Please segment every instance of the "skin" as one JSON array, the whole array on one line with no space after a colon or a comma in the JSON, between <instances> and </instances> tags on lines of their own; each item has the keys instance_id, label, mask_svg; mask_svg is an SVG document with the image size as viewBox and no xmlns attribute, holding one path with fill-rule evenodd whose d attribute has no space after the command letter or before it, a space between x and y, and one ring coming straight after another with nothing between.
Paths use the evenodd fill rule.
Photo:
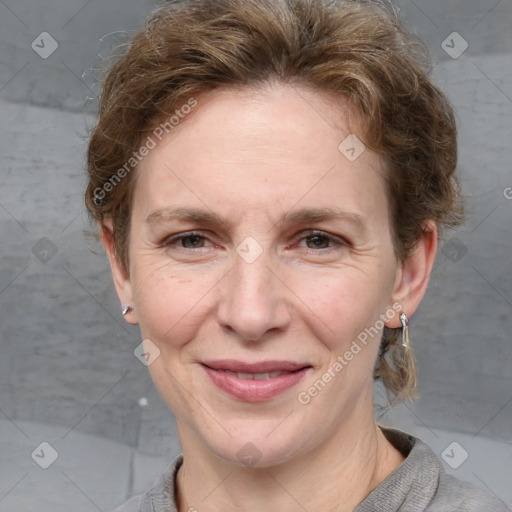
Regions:
<instances>
[{"instance_id":1,"label":"skin","mask_svg":"<svg viewBox=\"0 0 512 512\"><path fill-rule=\"evenodd\" d=\"M384 186L385 169L379 156L367 149L352 163L337 148L350 133L358 134L358 120L337 99L310 89L275 84L258 89L223 89L201 96L198 107L141 162L134 194L127 270L116 260L109 218L102 224L102 237L110 259L120 302L134 307L125 319L140 326L143 339L150 339L161 352L149 368L156 386L175 415L185 461L178 475L177 497L180 512L193 507L201 511L320 510L351 511L403 461L403 456L388 442L376 424L373 413L372 374L381 335L376 336L305 406L296 398L323 375L366 327L372 326L396 302L411 317L423 297L434 260L437 237L435 223L425 222L424 232L413 254L404 264L396 259L389 224L390 213ZM211 381L199 361L223 358L247 361L292 360L313 366L299 384L272 399L251 404L222 393ZM338 208L353 216L284 224L279 219L299 209ZM153 213L174 207L197 208L222 216L223 222L213 223L202 220L178 220L166 214ZM248 235L257 242L263 252L250 264L235 251ZM252 467L244 466L236 454L251 442L260 458ZM169 241L170 236L194 231L200 236ZM387 327L400 327L398 313L386 321ZM307 230L322 231L317 238Z\"/></svg>"}]
</instances>

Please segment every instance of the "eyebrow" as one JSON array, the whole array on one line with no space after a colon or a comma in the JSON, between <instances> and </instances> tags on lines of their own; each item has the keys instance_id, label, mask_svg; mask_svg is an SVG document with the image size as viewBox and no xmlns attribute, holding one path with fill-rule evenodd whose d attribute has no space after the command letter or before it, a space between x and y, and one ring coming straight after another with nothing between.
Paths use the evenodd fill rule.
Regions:
<instances>
[{"instance_id":1,"label":"eyebrow","mask_svg":"<svg viewBox=\"0 0 512 512\"><path fill-rule=\"evenodd\" d=\"M361 229L365 230L367 226L365 220L361 215L336 208L321 207L323 208L305 208L285 213L281 217L273 226L280 225L285 227L294 225L323 222L333 220L346 220L356 225ZM232 224L219 215L210 210L197 208L183 207L175 207L173 208L159 209L149 214L146 219L146 223L153 224L178 220L213 225L224 225L228 227Z\"/></svg>"},{"instance_id":2,"label":"eyebrow","mask_svg":"<svg viewBox=\"0 0 512 512\"><path fill-rule=\"evenodd\" d=\"M175 208L160 209L153 212L147 216L146 223L151 224L176 220L189 221L207 224L229 224L219 215L214 213L213 211L196 208L182 207L173 207Z\"/></svg>"},{"instance_id":3,"label":"eyebrow","mask_svg":"<svg viewBox=\"0 0 512 512\"><path fill-rule=\"evenodd\" d=\"M352 212L348 212L337 208L326 208L306 208L286 213L278 222L279 224L288 225L313 223L332 220L347 220L357 225L361 228L366 228L366 223L361 215Z\"/></svg>"}]
</instances>

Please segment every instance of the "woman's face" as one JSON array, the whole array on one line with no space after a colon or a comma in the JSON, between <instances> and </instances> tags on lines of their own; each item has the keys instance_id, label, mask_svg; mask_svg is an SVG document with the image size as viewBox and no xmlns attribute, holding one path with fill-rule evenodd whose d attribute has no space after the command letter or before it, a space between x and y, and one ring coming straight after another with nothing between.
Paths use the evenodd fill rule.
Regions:
<instances>
[{"instance_id":1,"label":"woman's face","mask_svg":"<svg viewBox=\"0 0 512 512\"><path fill-rule=\"evenodd\" d=\"M124 286L134 305L133 319L139 322L147 350L153 354L149 368L157 388L175 414L183 446L188 442L234 462L257 461L259 466L275 464L309 451L333 435L344 424L364 424L372 414L372 373L384 322L398 314L396 295L401 272L393 251L382 159L358 144L356 117L349 126L346 112L329 97L307 89L279 85L260 90L218 90L202 98L193 112L144 158L140 165L134 195L129 248L129 276Z\"/></svg>"}]
</instances>

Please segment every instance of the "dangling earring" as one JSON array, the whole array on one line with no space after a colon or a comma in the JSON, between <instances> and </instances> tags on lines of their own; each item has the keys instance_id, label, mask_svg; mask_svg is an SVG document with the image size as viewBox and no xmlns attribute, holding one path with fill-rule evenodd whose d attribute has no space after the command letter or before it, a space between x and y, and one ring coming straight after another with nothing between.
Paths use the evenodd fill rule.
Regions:
<instances>
[{"instance_id":1,"label":"dangling earring","mask_svg":"<svg viewBox=\"0 0 512 512\"><path fill-rule=\"evenodd\" d=\"M407 316L403 311L400 315L400 319L402 326L402 345L405 349L409 349L410 347L409 331L408 324L408 318Z\"/></svg>"},{"instance_id":2,"label":"dangling earring","mask_svg":"<svg viewBox=\"0 0 512 512\"><path fill-rule=\"evenodd\" d=\"M402 354L402 370L406 375L406 379L404 389L408 391L409 396L411 399L416 396L417 380L417 374L416 363L410 346L409 329L408 325L409 321L407 316L403 311L400 315L400 320L402 325L401 334L401 344L403 349Z\"/></svg>"},{"instance_id":3,"label":"dangling earring","mask_svg":"<svg viewBox=\"0 0 512 512\"><path fill-rule=\"evenodd\" d=\"M133 310L132 306L126 305L122 307L122 313L123 317L127 315L127 314Z\"/></svg>"}]
</instances>

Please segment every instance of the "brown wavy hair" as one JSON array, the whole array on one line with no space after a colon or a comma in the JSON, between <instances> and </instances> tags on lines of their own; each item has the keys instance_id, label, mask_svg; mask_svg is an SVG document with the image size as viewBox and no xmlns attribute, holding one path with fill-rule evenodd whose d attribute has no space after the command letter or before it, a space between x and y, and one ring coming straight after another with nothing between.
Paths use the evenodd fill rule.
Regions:
<instances>
[{"instance_id":1,"label":"brown wavy hair","mask_svg":"<svg viewBox=\"0 0 512 512\"><path fill-rule=\"evenodd\" d=\"M422 226L426 220L436 221L440 234L443 227L455 227L463 221L463 206L455 173L457 156L456 125L452 108L446 97L429 79L429 54L423 45L401 27L398 14L392 6L383 2L320 0L185 0L170 2L149 17L144 28L134 36L125 53L109 67L103 85L98 122L89 141L87 167L89 181L85 196L86 207L92 219L100 224L105 218L112 218L116 253L120 262L127 270L131 199L137 171L123 173L123 179L113 179L138 150L147 133L188 101L216 88L263 85L270 82L306 86L344 100L359 114L363 122L362 138L366 146L381 156L387 167L387 191L392 215L391 230L397 257L404 262L422 235ZM374 374L376 379L382 379L390 397L399 400L414 397L416 374L414 358L403 352L396 330L385 327Z\"/></svg>"}]
</instances>

